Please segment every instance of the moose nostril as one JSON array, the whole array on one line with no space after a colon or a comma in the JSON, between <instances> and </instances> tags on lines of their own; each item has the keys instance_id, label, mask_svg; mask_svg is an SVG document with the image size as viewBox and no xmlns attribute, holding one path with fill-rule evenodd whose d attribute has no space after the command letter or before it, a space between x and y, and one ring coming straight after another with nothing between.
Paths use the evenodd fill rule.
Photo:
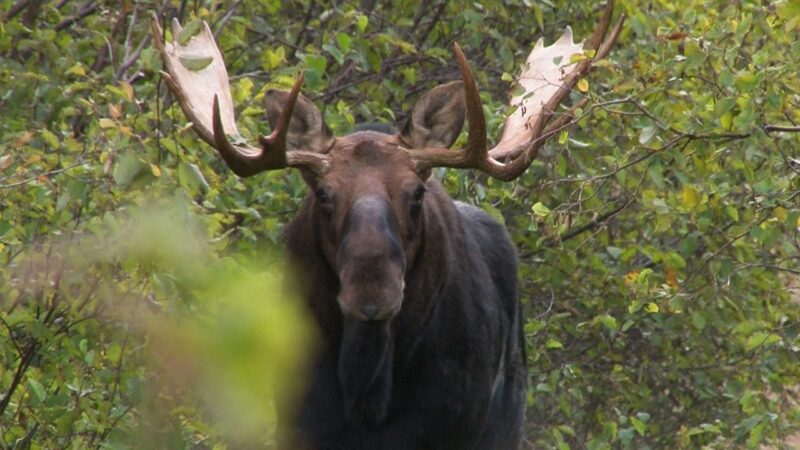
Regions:
<instances>
[{"instance_id":1,"label":"moose nostril","mask_svg":"<svg viewBox=\"0 0 800 450\"><path fill-rule=\"evenodd\" d=\"M367 319L370 320L374 320L377 315L379 311L379 309L377 305L373 304L370 304L362 306L362 312Z\"/></svg>"}]
</instances>

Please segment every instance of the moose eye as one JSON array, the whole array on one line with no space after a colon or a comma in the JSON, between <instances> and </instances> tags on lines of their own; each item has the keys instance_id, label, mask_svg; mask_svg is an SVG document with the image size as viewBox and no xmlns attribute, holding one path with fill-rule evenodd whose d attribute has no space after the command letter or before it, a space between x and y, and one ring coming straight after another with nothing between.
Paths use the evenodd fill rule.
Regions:
<instances>
[{"instance_id":1,"label":"moose eye","mask_svg":"<svg viewBox=\"0 0 800 450\"><path fill-rule=\"evenodd\" d=\"M416 189L412 194L409 204L409 212L412 218L417 218L421 210L422 202L424 195L426 191L424 185L419 185Z\"/></svg>"},{"instance_id":2,"label":"moose eye","mask_svg":"<svg viewBox=\"0 0 800 450\"><path fill-rule=\"evenodd\" d=\"M334 208L332 198L324 188L318 188L314 193L319 207L325 216L328 217L332 216Z\"/></svg>"},{"instance_id":3,"label":"moose eye","mask_svg":"<svg viewBox=\"0 0 800 450\"><path fill-rule=\"evenodd\" d=\"M322 188L318 188L315 192L315 195L317 199L320 203L327 203L329 199L327 192Z\"/></svg>"},{"instance_id":4,"label":"moose eye","mask_svg":"<svg viewBox=\"0 0 800 450\"><path fill-rule=\"evenodd\" d=\"M416 202L420 202L422 199L426 190L426 189L424 185L420 185L414 192L413 196L413 200Z\"/></svg>"}]
</instances>

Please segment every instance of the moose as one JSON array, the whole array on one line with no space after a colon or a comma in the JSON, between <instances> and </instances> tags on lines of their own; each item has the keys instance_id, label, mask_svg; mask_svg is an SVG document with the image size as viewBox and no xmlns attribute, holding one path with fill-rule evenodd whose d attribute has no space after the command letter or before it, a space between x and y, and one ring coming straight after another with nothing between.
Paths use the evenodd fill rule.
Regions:
<instances>
[{"instance_id":1,"label":"moose","mask_svg":"<svg viewBox=\"0 0 800 450\"><path fill-rule=\"evenodd\" d=\"M614 2L609 1L588 46L595 54L585 53L582 43L574 44L569 27L558 41L546 48L539 39L518 82L524 91L510 101L515 110L507 119L499 142L489 150L484 114L477 86L465 56L457 44L453 49L463 79L435 87L419 98L399 132L367 129L335 137L312 102L301 94L302 72L290 92L270 89L263 98L272 133L259 138L259 146L248 143L237 131L226 66L207 24L192 38L176 41L183 28L173 19L173 42L166 42L156 16L152 21L154 40L167 68L161 74L199 137L215 149L234 173L243 178L265 171L296 167L311 191L285 231L287 259L296 272L294 281L323 340L314 358L308 384L300 402L280 409L282 448L323 450L516 449L521 443L525 415L527 369L521 307L518 298L516 251L504 227L478 208L452 200L431 172L436 167L478 170L500 180L514 180L526 170L547 138L571 123L577 104L558 116L555 111L581 77L609 52L621 31L624 15L610 28ZM450 150L467 119L468 139L462 150Z\"/></svg>"}]
</instances>

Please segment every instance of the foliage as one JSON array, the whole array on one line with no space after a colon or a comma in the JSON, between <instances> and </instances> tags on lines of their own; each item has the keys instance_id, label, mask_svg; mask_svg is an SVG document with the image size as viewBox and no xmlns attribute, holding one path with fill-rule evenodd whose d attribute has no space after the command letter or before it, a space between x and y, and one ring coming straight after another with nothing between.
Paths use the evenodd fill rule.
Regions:
<instances>
[{"instance_id":1,"label":"foliage","mask_svg":"<svg viewBox=\"0 0 800 450\"><path fill-rule=\"evenodd\" d=\"M414 100L427 88L459 76L450 46L457 40L469 57L481 89L492 137L505 117L508 83L537 37L552 41L568 23L579 37L590 34L601 6L564 1L376 2L265 1L204 2L0 0L0 254L0 448L219 448L270 444L271 393L291 392L294 377L310 333L291 305L276 294L282 225L291 218L306 189L297 173L277 172L242 181L227 171L217 156L192 134L158 78L160 63L149 39L149 14L210 22L230 70L241 131L251 137L268 131L260 100L267 88L288 88L301 68L306 70L305 94L323 108L327 123L340 135L360 122L400 123ZM791 296L799 271L800 114L800 9L795 1L675 2L629 0L616 7L629 15L620 43L571 98L589 97L575 124L561 131L520 181L502 184L471 172L438 171L453 196L476 204L505 221L520 251L530 368L528 440L532 448L721 448L777 445L800 426L797 398L799 310Z\"/></svg>"}]
</instances>

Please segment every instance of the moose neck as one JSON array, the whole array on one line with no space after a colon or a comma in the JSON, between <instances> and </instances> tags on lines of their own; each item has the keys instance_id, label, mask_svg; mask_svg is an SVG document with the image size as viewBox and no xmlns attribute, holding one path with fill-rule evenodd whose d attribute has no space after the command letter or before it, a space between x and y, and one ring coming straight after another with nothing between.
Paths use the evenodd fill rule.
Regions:
<instances>
[{"instance_id":1,"label":"moose neck","mask_svg":"<svg viewBox=\"0 0 800 450\"><path fill-rule=\"evenodd\" d=\"M452 249L460 234L453 235L444 230L460 230L455 206L437 180L430 180L426 183L429 193L424 206L421 245L406 271L404 299L399 313L388 321L361 321L344 317L337 302L337 296L341 288L336 270L328 264L320 248L316 233L311 202L306 202L295 220L287 228L287 248L289 256L300 277L300 282L292 285L306 287L303 294L324 338L323 351L338 353L338 375L346 407L346 417L350 422L370 426L380 424L389 412L394 373L403 369L406 363L412 359L426 329L426 325L438 306L440 294L448 282Z\"/></svg>"},{"instance_id":2,"label":"moose neck","mask_svg":"<svg viewBox=\"0 0 800 450\"><path fill-rule=\"evenodd\" d=\"M355 425L377 426L386 418L391 397L394 353L394 343L389 322L365 321L345 319L344 324L338 364L338 373L345 403L345 415L347 420Z\"/></svg>"}]
</instances>

